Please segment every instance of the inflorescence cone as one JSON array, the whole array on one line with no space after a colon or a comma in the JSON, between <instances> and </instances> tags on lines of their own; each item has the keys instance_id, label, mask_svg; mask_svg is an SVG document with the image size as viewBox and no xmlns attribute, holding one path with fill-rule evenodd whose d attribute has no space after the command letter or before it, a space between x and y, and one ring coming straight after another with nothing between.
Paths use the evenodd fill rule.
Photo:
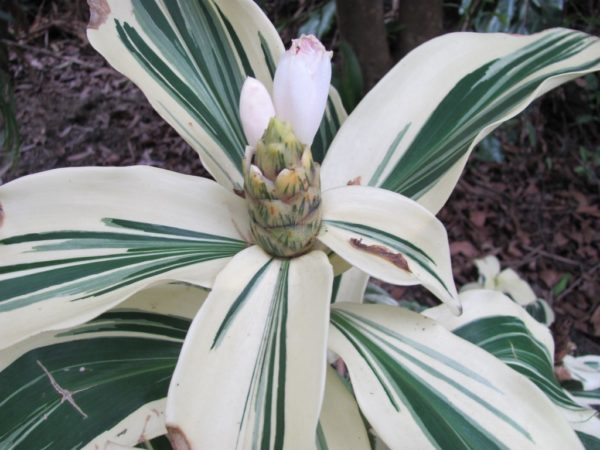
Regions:
<instances>
[{"instance_id":1,"label":"inflorescence cone","mask_svg":"<svg viewBox=\"0 0 600 450\"><path fill-rule=\"evenodd\" d=\"M255 147L247 146L243 168L245 196L250 217L251 230L256 241L266 252L279 257L291 257L307 252L312 246L320 227L321 217L320 165L313 161L310 146L302 144L296 137L289 123L272 118L265 132Z\"/></svg>"}]
</instances>

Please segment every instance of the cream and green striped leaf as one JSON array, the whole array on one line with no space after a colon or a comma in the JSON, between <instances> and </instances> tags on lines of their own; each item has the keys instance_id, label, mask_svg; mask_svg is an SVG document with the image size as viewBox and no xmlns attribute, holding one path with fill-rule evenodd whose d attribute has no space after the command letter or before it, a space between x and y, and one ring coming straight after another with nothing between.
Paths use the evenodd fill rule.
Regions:
<instances>
[{"instance_id":1,"label":"cream and green striped leaf","mask_svg":"<svg viewBox=\"0 0 600 450\"><path fill-rule=\"evenodd\" d=\"M571 376L572 381L582 390L590 391L595 390L600 388L600 355L589 354L575 357L567 354L562 360L562 364Z\"/></svg>"},{"instance_id":2,"label":"cream and green striped leaf","mask_svg":"<svg viewBox=\"0 0 600 450\"><path fill-rule=\"evenodd\" d=\"M333 271L324 253L317 251L289 260L272 258L255 245L236 255L218 276L205 304L193 321L169 389L166 413L166 420L171 439L191 448L263 448L268 449L313 448L325 381L327 328Z\"/></svg>"},{"instance_id":3,"label":"cream and green striped leaf","mask_svg":"<svg viewBox=\"0 0 600 450\"><path fill-rule=\"evenodd\" d=\"M579 386L574 388L569 384L565 386L565 387L577 402L581 405L588 407L597 407L600 403L600 389L588 390L590 391L582 390Z\"/></svg>"},{"instance_id":4,"label":"cream and green striped leaf","mask_svg":"<svg viewBox=\"0 0 600 450\"><path fill-rule=\"evenodd\" d=\"M318 131L311 146L311 150L313 158L316 162L322 163L338 131L348 116L344 108L340 97L336 89L331 85L329 96L325 113Z\"/></svg>"},{"instance_id":5,"label":"cream and green striped leaf","mask_svg":"<svg viewBox=\"0 0 600 450\"><path fill-rule=\"evenodd\" d=\"M450 314L437 306L422 313L444 325L456 335L480 347L495 356L515 370L528 378L558 406L570 422L586 421L595 414L593 410L581 407L560 385L555 378L553 361L554 344L548 329L534 319L520 306L499 291L481 290L464 291L459 297L463 306L463 313L459 318Z\"/></svg>"},{"instance_id":6,"label":"cream and green striped leaf","mask_svg":"<svg viewBox=\"0 0 600 450\"><path fill-rule=\"evenodd\" d=\"M350 268L350 269L335 277L333 282L332 297L331 303L340 302L347 302L362 303L364 294L366 289L369 278L368 274L354 267Z\"/></svg>"},{"instance_id":7,"label":"cream and green striped leaf","mask_svg":"<svg viewBox=\"0 0 600 450\"><path fill-rule=\"evenodd\" d=\"M336 304L332 308L329 347L343 358L348 368L352 385L361 410L375 431L390 448L399 449L407 448L422 449L430 448L549 449L582 448L575 433L548 399L528 380L482 349L454 335L432 320L405 309L380 305Z\"/></svg>"},{"instance_id":8,"label":"cream and green striped leaf","mask_svg":"<svg viewBox=\"0 0 600 450\"><path fill-rule=\"evenodd\" d=\"M0 187L0 199L5 215L0 237L0 349L34 334L51 329L66 328L89 320L147 286L174 280L210 287L217 273L231 257L248 246L241 236L248 233L247 217L243 200L211 181L147 167L126 168L91 168L63 169L25 177Z\"/></svg>"},{"instance_id":9,"label":"cream and green striped leaf","mask_svg":"<svg viewBox=\"0 0 600 450\"><path fill-rule=\"evenodd\" d=\"M67 330L43 333L0 352L0 448L19 450L41 449L60 450L75 448L103 448L110 443L117 445L133 445L165 433L164 418L164 404L169 382L194 311L198 308L206 294L203 289L179 284L156 287L135 295L123 305L123 309L113 310L100 316L85 324Z\"/></svg>"},{"instance_id":10,"label":"cream and green striped leaf","mask_svg":"<svg viewBox=\"0 0 600 450\"><path fill-rule=\"evenodd\" d=\"M538 298L536 300L524 306L525 310L535 319L542 324L549 327L553 323L555 319L555 315L553 310L546 300Z\"/></svg>"},{"instance_id":11,"label":"cream and green striped leaf","mask_svg":"<svg viewBox=\"0 0 600 450\"><path fill-rule=\"evenodd\" d=\"M585 421L572 424L581 442L586 450L600 450L600 420L597 416Z\"/></svg>"},{"instance_id":12,"label":"cream and green striped leaf","mask_svg":"<svg viewBox=\"0 0 600 450\"><path fill-rule=\"evenodd\" d=\"M371 450L369 439L365 426L365 422L361 416L350 386L329 366L327 372L324 398L317 430L317 450Z\"/></svg>"},{"instance_id":13,"label":"cream and green striped leaf","mask_svg":"<svg viewBox=\"0 0 600 450\"><path fill-rule=\"evenodd\" d=\"M600 40L580 32L563 29L552 29L529 36L514 36L503 34L452 33L433 39L414 50L392 69L355 109L337 135L327 155L322 172L324 189L347 184L350 180L359 180L361 184L379 186L416 199L435 214L448 198L474 145L501 123L519 113L534 99L560 84L587 73L600 69ZM352 153L352 158L348 157L349 149L363 149Z\"/></svg>"},{"instance_id":14,"label":"cream and green striped leaf","mask_svg":"<svg viewBox=\"0 0 600 450\"><path fill-rule=\"evenodd\" d=\"M600 438L594 435L586 433L581 431L577 431L577 434L583 445L586 450L600 450Z\"/></svg>"},{"instance_id":15,"label":"cream and green striped leaf","mask_svg":"<svg viewBox=\"0 0 600 450\"><path fill-rule=\"evenodd\" d=\"M511 367L530 379L552 400L560 406L576 411L582 410L564 391L557 382L554 376L552 361L552 356L548 354L547 349L532 336L524 322L516 317L508 316L493 316L483 317L453 330L455 334L482 348L497 357ZM592 411L587 411L587 415L593 415Z\"/></svg>"},{"instance_id":16,"label":"cream and green striped leaf","mask_svg":"<svg viewBox=\"0 0 600 450\"><path fill-rule=\"evenodd\" d=\"M586 449L600 449L600 422L591 406L600 402L593 400L594 393L583 391L566 390L557 383L553 369L554 342L548 329L529 316L523 308L500 292L487 290L474 290L461 293L459 297L463 306L463 313L459 318L438 307L424 311L423 314L434 319L458 335L481 347L500 359L513 369L526 376L542 390L552 402L558 406L577 434Z\"/></svg>"},{"instance_id":17,"label":"cream and green striped leaf","mask_svg":"<svg viewBox=\"0 0 600 450\"><path fill-rule=\"evenodd\" d=\"M391 283L403 285L422 284L457 312L460 308L451 270L450 255L446 232L442 224L427 210L413 200L385 190L363 186L347 186L323 192L322 198L323 212L323 222L318 239L354 266L370 275Z\"/></svg>"},{"instance_id":18,"label":"cream and green striped leaf","mask_svg":"<svg viewBox=\"0 0 600 450\"><path fill-rule=\"evenodd\" d=\"M140 87L156 110L199 154L204 165L220 184L228 188L242 188L241 164L246 144L239 117L238 106L242 84L247 76L256 77L270 88L276 64L284 49L276 30L257 5L252 0L202 0L198 1L170 0L97 0L90 2L93 13L88 32L89 41L110 63ZM332 91L325 117L313 147L313 153L320 162L346 114L336 92Z\"/></svg>"}]
</instances>

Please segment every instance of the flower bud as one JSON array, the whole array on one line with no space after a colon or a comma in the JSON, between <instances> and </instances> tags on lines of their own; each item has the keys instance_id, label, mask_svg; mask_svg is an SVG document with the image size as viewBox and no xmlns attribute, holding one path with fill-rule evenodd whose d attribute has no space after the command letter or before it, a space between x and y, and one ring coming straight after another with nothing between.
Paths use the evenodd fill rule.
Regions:
<instances>
[{"instance_id":1,"label":"flower bud","mask_svg":"<svg viewBox=\"0 0 600 450\"><path fill-rule=\"evenodd\" d=\"M321 122L326 106L331 80L331 61L332 52L328 52L316 37L303 35L298 39L293 40L290 48L284 54L278 64L274 78L273 97L278 118L291 124L298 139L304 144L311 145Z\"/></svg>"},{"instance_id":2,"label":"flower bud","mask_svg":"<svg viewBox=\"0 0 600 450\"><path fill-rule=\"evenodd\" d=\"M275 116L275 110L270 96L267 90L261 82L248 76L245 81L241 92L239 108L241 122L247 141L250 146L254 147L262 136L271 118Z\"/></svg>"}]
</instances>

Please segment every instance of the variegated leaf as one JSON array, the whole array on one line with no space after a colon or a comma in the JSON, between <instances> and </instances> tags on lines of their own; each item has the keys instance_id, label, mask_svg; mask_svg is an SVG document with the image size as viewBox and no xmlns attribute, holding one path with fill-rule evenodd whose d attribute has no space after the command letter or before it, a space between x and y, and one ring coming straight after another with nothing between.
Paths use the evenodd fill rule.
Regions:
<instances>
[{"instance_id":1,"label":"variegated leaf","mask_svg":"<svg viewBox=\"0 0 600 450\"><path fill-rule=\"evenodd\" d=\"M600 389L589 390L587 391L580 388L580 384L576 382L576 386L570 383L567 383L565 387L577 403L585 407L596 407L600 406Z\"/></svg>"},{"instance_id":2,"label":"variegated leaf","mask_svg":"<svg viewBox=\"0 0 600 450\"><path fill-rule=\"evenodd\" d=\"M548 327L554 322L555 318L555 314L552 308L545 299L537 298L535 301L524 306L525 310L535 319L542 324Z\"/></svg>"},{"instance_id":3,"label":"variegated leaf","mask_svg":"<svg viewBox=\"0 0 600 450\"><path fill-rule=\"evenodd\" d=\"M586 450L600 450L600 439L596 436L588 434L584 432L579 432L578 430L577 434Z\"/></svg>"},{"instance_id":4,"label":"variegated leaf","mask_svg":"<svg viewBox=\"0 0 600 450\"><path fill-rule=\"evenodd\" d=\"M317 450L371 450L368 435L350 386L332 369L328 366L326 380L325 393L317 430Z\"/></svg>"},{"instance_id":5,"label":"variegated leaf","mask_svg":"<svg viewBox=\"0 0 600 450\"><path fill-rule=\"evenodd\" d=\"M563 358L562 364L567 369L573 380L575 380L579 382L584 390L591 390L600 389L600 355L586 355L575 357L568 355Z\"/></svg>"},{"instance_id":6,"label":"variegated leaf","mask_svg":"<svg viewBox=\"0 0 600 450\"><path fill-rule=\"evenodd\" d=\"M254 448L275 449L306 449L314 447L325 379L326 342L333 271L324 253L317 251L292 259L274 259L255 246L237 254L218 276L205 304L192 323L169 389L166 414L167 427L171 438L177 448L218 449Z\"/></svg>"},{"instance_id":7,"label":"variegated leaf","mask_svg":"<svg viewBox=\"0 0 600 450\"><path fill-rule=\"evenodd\" d=\"M364 303L379 304L394 306L398 306L399 302L391 296L387 290L380 286L374 283L368 283L364 295Z\"/></svg>"},{"instance_id":8,"label":"variegated leaf","mask_svg":"<svg viewBox=\"0 0 600 450\"><path fill-rule=\"evenodd\" d=\"M514 271L510 267L500 272L494 279L494 289L505 293L520 305L525 306L534 303L537 298L531 286Z\"/></svg>"},{"instance_id":9,"label":"variegated leaf","mask_svg":"<svg viewBox=\"0 0 600 450\"><path fill-rule=\"evenodd\" d=\"M560 385L555 378L553 361L554 353L554 342L548 329L530 316L524 309L502 293L490 290L470 290L459 294L464 313L457 317L438 307L427 310L423 314L435 320L446 327L458 336L482 348L528 378L537 386L558 406L570 422L579 422L587 420L594 415L594 411L581 407Z\"/></svg>"},{"instance_id":10,"label":"variegated leaf","mask_svg":"<svg viewBox=\"0 0 600 450\"><path fill-rule=\"evenodd\" d=\"M169 382L193 314L207 294L203 289L181 284L173 284L148 289L135 295L123 305L123 309L113 310L83 325L66 330L41 334L0 352L0 449L27 450L36 449L61 450L74 448L105 449L107 445L130 446L165 433L164 418L164 404Z\"/></svg>"},{"instance_id":11,"label":"variegated leaf","mask_svg":"<svg viewBox=\"0 0 600 450\"><path fill-rule=\"evenodd\" d=\"M199 154L204 165L220 184L228 188L242 188L241 164L246 144L238 113L239 100L242 84L247 76L258 78L267 86L271 86L276 63L283 52L283 45L274 27L256 4L249 0L90 0L92 13L88 33L91 44L118 70L127 76L140 87L156 110ZM345 116L338 94L332 92L322 125L313 145L313 154L321 160Z\"/></svg>"},{"instance_id":12,"label":"variegated leaf","mask_svg":"<svg viewBox=\"0 0 600 450\"><path fill-rule=\"evenodd\" d=\"M578 423L574 423L573 425L580 440L586 450L600 450L600 420L597 416L586 421Z\"/></svg>"},{"instance_id":13,"label":"variegated leaf","mask_svg":"<svg viewBox=\"0 0 600 450\"><path fill-rule=\"evenodd\" d=\"M4 210L4 223L0 230L0 348L46 330L70 327L95 317L145 287L174 280L205 286L210 286L218 272L231 256L248 246L241 236L248 233L246 208L243 200L211 181L148 167L92 168L61 169L25 177L0 187L0 202Z\"/></svg>"},{"instance_id":14,"label":"variegated leaf","mask_svg":"<svg viewBox=\"0 0 600 450\"><path fill-rule=\"evenodd\" d=\"M339 302L347 302L362 303L364 294L366 289L369 277L366 273L354 267L353 267L334 278L332 294L332 303Z\"/></svg>"},{"instance_id":15,"label":"variegated leaf","mask_svg":"<svg viewBox=\"0 0 600 450\"><path fill-rule=\"evenodd\" d=\"M323 212L323 223L318 239L351 264L370 275L391 283L405 285L422 284L457 312L460 308L452 276L449 247L446 232L442 224L427 210L414 201L405 197L385 190L362 186L347 186L323 192L322 198Z\"/></svg>"},{"instance_id":16,"label":"variegated leaf","mask_svg":"<svg viewBox=\"0 0 600 450\"><path fill-rule=\"evenodd\" d=\"M356 397L362 411L379 436L393 449L424 449L428 448L459 449L575 449L581 446L574 432L549 400L529 381L483 350L454 335L430 319L405 309L380 305L337 304L332 307L329 347L341 356L347 365Z\"/></svg>"},{"instance_id":17,"label":"variegated leaf","mask_svg":"<svg viewBox=\"0 0 600 450\"><path fill-rule=\"evenodd\" d=\"M560 84L589 72L600 69L600 40L579 32L563 29L553 29L529 36L496 34L452 33L431 40L408 54L363 100L353 112L336 137L324 162L322 173L324 189L347 184L350 180L372 186L379 186L416 199L435 214L448 198L474 145L500 124L519 113L534 99Z\"/></svg>"}]
</instances>

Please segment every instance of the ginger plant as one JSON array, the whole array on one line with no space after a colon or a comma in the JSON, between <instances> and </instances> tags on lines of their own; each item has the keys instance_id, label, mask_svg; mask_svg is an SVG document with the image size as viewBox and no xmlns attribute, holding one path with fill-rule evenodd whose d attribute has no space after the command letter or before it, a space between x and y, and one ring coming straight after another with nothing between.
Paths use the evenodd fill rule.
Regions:
<instances>
[{"instance_id":1,"label":"ginger plant","mask_svg":"<svg viewBox=\"0 0 600 450\"><path fill-rule=\"evenodd\" d=\"M460 301L453 282L446 232L434 215L446 201L476 142L547 90L600 67L600 41L572 30L555 29L530 36L451 34L427 42L403 59L347 117L334 89L329 87L329 54L314 37L301 37L286 53L274 27L251 0L89 0L92 11L88 35L93 46L142 89L154 107L197 152L216 182L148 167L60 169L26 177L0 187L3 221L0 233L0 421L0 441L5 448L99 448L134 444L167 433L175 449L284 448L371 448L363 416L376 435L391 448L578 448L582 444L569 422L590 417L587 410L554 402L539 387L475 344L448 331L442 314L436 319L398 308L360 303L367 274L395 284L422 284L441 300L444 313L460 314ZM352 391L326 363L327 348L337 354L347 367ZM497 307L510 317L516 316L510 308Z\"/></svg>"}]
</instances>

